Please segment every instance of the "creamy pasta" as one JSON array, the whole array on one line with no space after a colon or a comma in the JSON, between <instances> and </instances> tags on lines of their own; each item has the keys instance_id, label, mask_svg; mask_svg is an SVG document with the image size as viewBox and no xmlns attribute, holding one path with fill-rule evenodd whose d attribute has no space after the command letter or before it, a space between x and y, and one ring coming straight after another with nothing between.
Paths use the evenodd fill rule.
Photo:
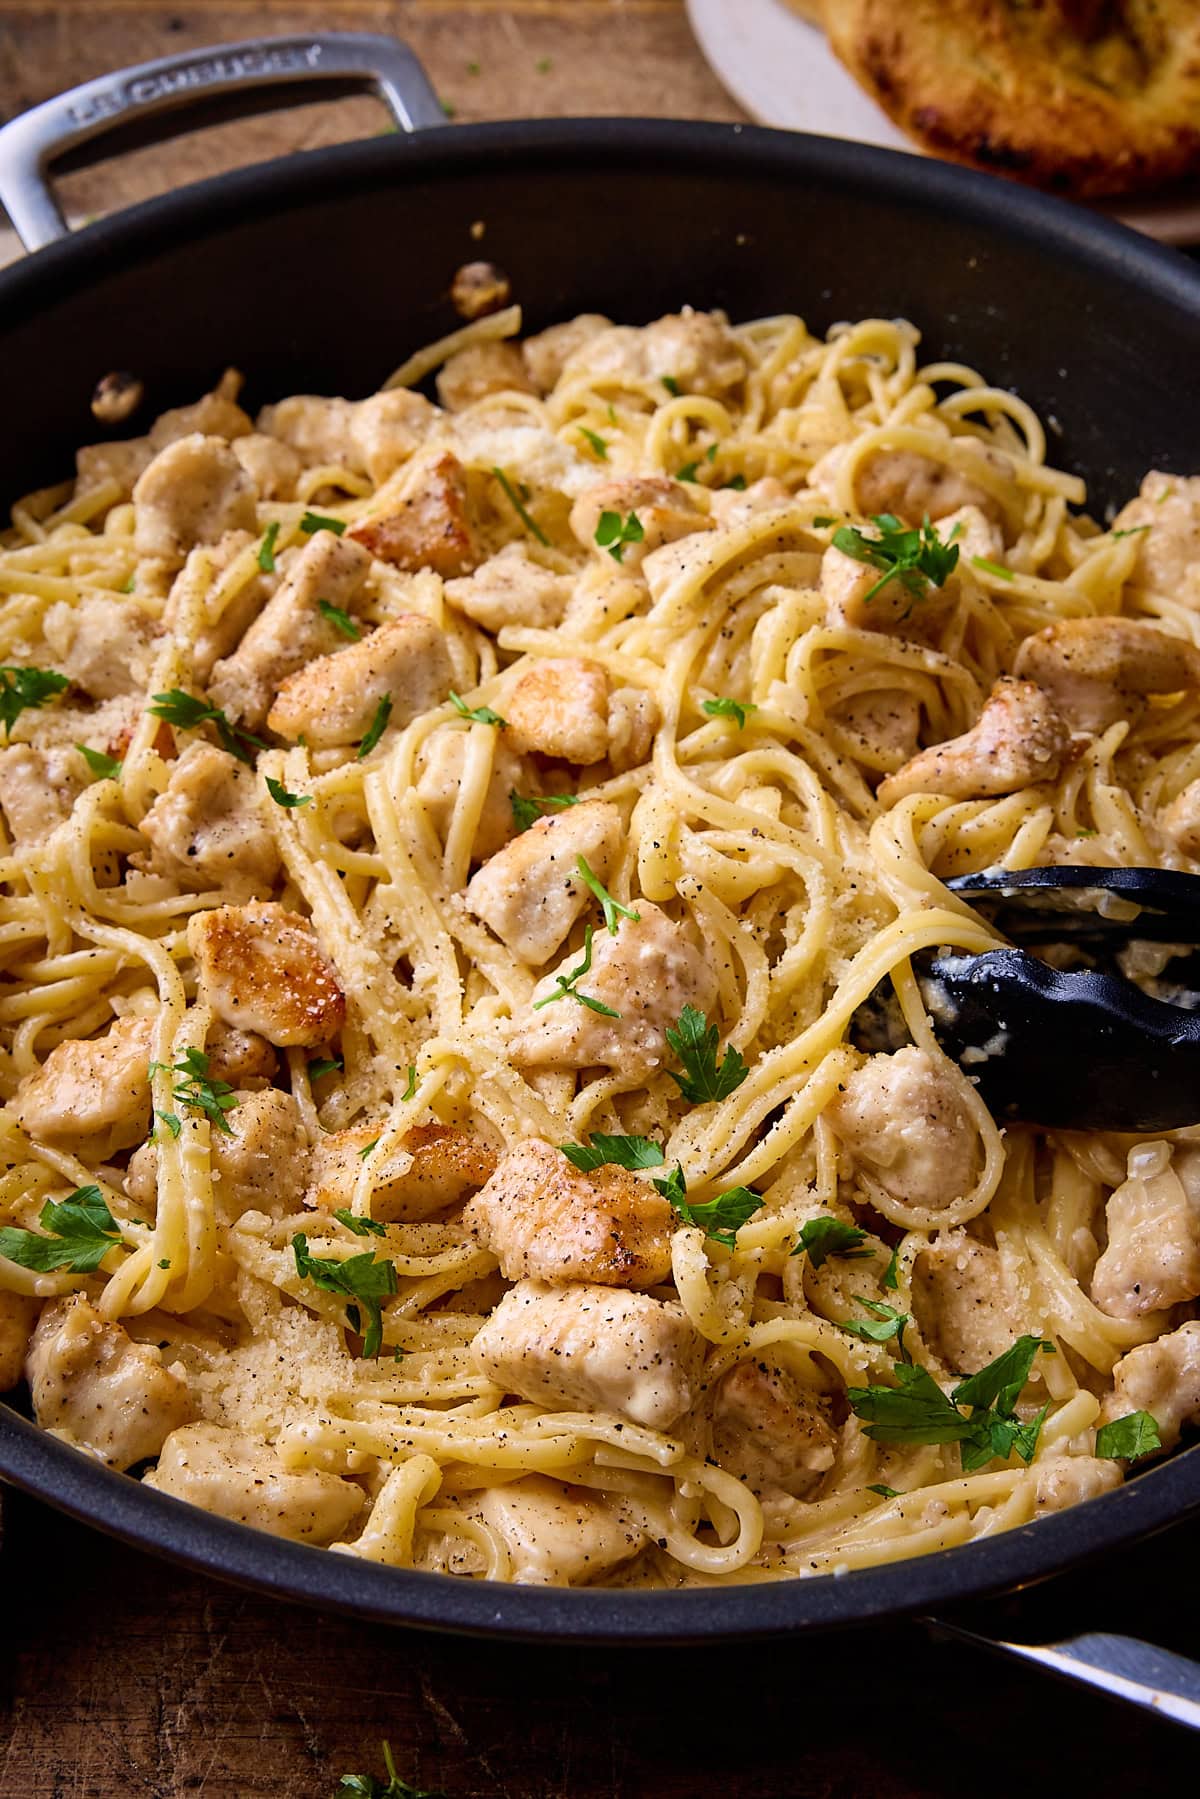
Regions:
<instances>
[{"instance_id":1,"label":"creamy pasta","mask_svg":"<svg viewBox=\"0 0 1200 1799\"><path fill-rule=\"evenodd\" d=\"M39 1423L168 1493L281 1534L388 1564L505 1581L672 1587L815 1574L909 1557L999 1531L1110 1488L1200 1409L1200 1153L1189 1131L1148 1139L996 1126L970 1074L941 1050L911 960L925 950L987 951L996 931L943 883L962 871L1066 862L1196 868L1200 849L1200 481L1152 473L1111 529L1087 516L1082 481L1053 467L1035 412L968 366L924 363L909 323L872 318L816 336L791 315L740 325L689 310L637 329L586 316L524 340L515 306L421 352L365 402L295 396L247 416L235 374L137 439L80 450L76 480L20 501L0 552L4 842L0 851L0 1389L27 1383Z\"/></svg>"}]
</instances>

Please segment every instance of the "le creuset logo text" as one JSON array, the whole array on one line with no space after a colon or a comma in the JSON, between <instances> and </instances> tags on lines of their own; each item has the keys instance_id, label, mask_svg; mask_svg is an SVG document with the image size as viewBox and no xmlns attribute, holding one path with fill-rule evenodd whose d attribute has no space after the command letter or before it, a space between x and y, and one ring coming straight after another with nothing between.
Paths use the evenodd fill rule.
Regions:
<instances>
[{"instance_id":1,"label":"le creuset logo text","mask_svg":"<svg viewBox=\"0 0 1200 1799\"><path fill-rule=\"evenodd\" d=\"M200 89L250 77L317 68L321 57L321 45L313 45L248 51L234 55L207 57L153 74L143 75L127 83L84 95L71 108L71 118L81 126L100 118L111 117L183 91Z\"/></svg>"}]
</instances>

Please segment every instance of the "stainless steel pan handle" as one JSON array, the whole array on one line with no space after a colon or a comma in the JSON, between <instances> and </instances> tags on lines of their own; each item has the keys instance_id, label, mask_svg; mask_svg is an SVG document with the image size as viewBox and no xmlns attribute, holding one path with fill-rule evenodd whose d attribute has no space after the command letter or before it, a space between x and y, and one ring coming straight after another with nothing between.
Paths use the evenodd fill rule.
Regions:
<instances>
[{"instance_id":1,"label":"stainless steel pan handle","mask_svg":"<svg viewBox=\"0 0 1200 1799\"><path fill-rule=\"evenodd\" d=\"M223 97L294 86L297 102L310 96L304 91L317 83L368 87L385 100L401 130L412 131L445 124L444 112L419 61L405 45L387 36L361 33L323 33L243 41L154 60L75 87L26 112L0 128L0 199L25 247L32 251L66 235L68 228L49 186L49 166L64 154L109 132Z\"/></svg>"}]
</instances>

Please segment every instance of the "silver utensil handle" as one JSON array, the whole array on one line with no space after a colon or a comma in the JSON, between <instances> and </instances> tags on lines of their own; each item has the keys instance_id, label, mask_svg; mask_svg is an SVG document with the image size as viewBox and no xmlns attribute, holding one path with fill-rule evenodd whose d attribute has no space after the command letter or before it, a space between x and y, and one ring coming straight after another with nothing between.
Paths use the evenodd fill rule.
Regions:
<instances>
[{"instance_id":1,"label":"silver utensil handle","mask_svg":"<svg viewBox=\"0 0 1200 1799\"><path fill-rule=\"evenodd\" d=\"M1089 1633L1044 1644L1027 1644L992 1637L937 1618L924 1621L936 1635L948 1636L1035 1664L1043 1669L1196 1730L1200 1730L1200 1664L1140 1639L1113 1633Z\"/></svg>"},{"instance_id":2,"label":"silver utensil handle","mask_svg":"<svg viewBox=\"0 0 1200 1799\"><path fill-rule=\"evenodd\" d=\"M297 103L310 97L304 90L317 84L359 85L373 89L387 104L401 130L412 131L446 124L443 109L419 61L407 47L388 36L360 33L320 33L235 42L150 61L77 86L33 108L0 128L0 199L25 247L32 251L66 235L68 228L49 186L49 164L77 146L132 123L176 113L189 106L230 95L295 86Z\"/></svg>"}]
</instances>

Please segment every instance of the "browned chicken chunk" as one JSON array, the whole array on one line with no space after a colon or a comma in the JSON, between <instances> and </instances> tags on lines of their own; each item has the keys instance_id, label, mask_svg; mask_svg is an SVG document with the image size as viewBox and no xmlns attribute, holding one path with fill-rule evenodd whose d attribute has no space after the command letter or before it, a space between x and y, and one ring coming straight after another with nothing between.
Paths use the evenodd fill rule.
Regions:
<instances>
[{"instance_id":1,"label":"browned chicken chunk","mask_svg":"<svg viewBox=\"0 0 1200 1799\"><path fill-rule=\"evenodd\" d=\"M217 542L228 530L255 529L257 491L225 439L194 434L177 440L157 455L137 481L133 494L136 521L135 544L139 556L155 557L180 566L194 544Z\"/></svg>"},{"instance_id":2,"label":"browned chicken chunk","mask_svg":"<svg viewBox=\"0 0 1200 1799\"><path fill-rule=\"evenodd\" d=\"M131 1016L117 1020L104 1035L94 1039L64 1041L51 1050L41 1068L22 1079L12 1105L18 1122L31 1138L60 1147L86 1147L89 1156L102 1161L117 1150L139 1142L150 1128L151 1100L148 1078L152 1024L149 1019Z\"/></svg>"},{"instance_id":3,"label":"browned chicken chunk","mask_svg":"<svg viewBox=\"0 0 1200 1799\"><path fill-rule=\"evenodd\" d=\"M950 1371L963 1374L977 1372L1010 1348L1017 1338L1031 1329L1030 1299L1008 1273L999 1251L974 1239L961 1229L936 1236L917 1256L913 1277L913 1304L916 1320L928 1345Z\"/></svg>"},{"instance_id":4,"label":"browned chicken chunk","mask_svg":"<svg viewBox=\"0 0 1200 1799\"><path fill-rule=\"evenodd\" d=\"M879 788L879 799L886 807L913 793L936 793L962 799L1009 794L1031 784L1056 781L1066 758L1070 740L1069 728L1042 689L1030 682L1003 678L996 683L976 724L965 734L922 750L896 774L887 778Z\"/></svg>"},{"instance_id":5,"label":"browned chicken chunk","mask_svg":"<svg viewBox=\"0 0 1200 1799\"><path fill-rule=\"evenodd\" d=\"M1127 1180L1113 1191L1107 1203L1107 1244L1092 1275L1091 1296L1095 1304L1114 1317L1133 1318L1200 1296L1200 1145L1171 1146L1157 1142L1139 1145L1129 1153Z\"/></svg>"},{"instance_id":6,"label":"browned chicken chunk","mask_svg":"<svg viewBox=\"0 0 1200 1799\"><path fill-rule=\"evenodd\" d=\"M273 836L260 808L254 772L220 749L199 742L191 744L173 766L167 788L146 814L140 829L153 848L150 857L134 857L135 863L163 875L185 889L221 892L232 904L268 896L279 874L279 860Z\"/></svg>"},{"instance_id":7,"label":"browned chicken chunk","mask_svg":"<svg viewBox=\"0 0 1200 1799\"><path fill-rule=\"evenodd\" d=\"M1015 675L1036 683L1064 719L1076 730L1097 733L1123 718L1137 719L1143 695L1180 693L1200 687L1200 652L1190 643L1145 622L1119 617L1088 617L1061 621L1024 640L1014 663Z\"/></svg>"},{"instance_id":8,"label":"browned chicken chunk","mask_svg":"<svg viewBox=\"0 0 1200 1799\"><path fill-rule=\"evenodd\" d=\"M646 1539L642 1530L624 1518L609 1500L584 1488L534 1475L485 1490L478 1502L483 1519L502 1541L509 1555L513 1579L517 1584L578 1586L592 1583L639 1552Z\"/></svg>"},{"instance_id":9,"label":"browned chicken chunk","mask_svg":"<svg viewBox=\"0 0 1200 1799\"><path fill-rule=\"evenodd\" d=\"M533 393L535 389L517 345L502 341L490 341L471 345L449 357L438 374L436 383L439 401L449 412L458 412L486 397L503 392Z\"/></svg>"},{"instance_id":10,"label":"browned chicken chunk","mask_svg":"<svg viewBox=\"0 0 1200 1799\"><path fill-rule=\"evenodd\" d=\"M591 902L591 895L577 866L581 856L599 882L606 883L618 856L624 826L619 808L604 802L583 803L539 820L486 862L467 885L464 902L520 959L533 966L543 963L555 952Z\"/></svg>"},{"instance_id":11,"label":"browned chicken chunk","mask_svg":"<svg viewBox=\"0 0 1200 1799\"><path fill-rule=\"evenodd\" d=\"M219 1018L239 1028L257 1032L277 1046L320 1046L335 1036L345 1019L345 999L334 968L325 956L307 920L275 903L253 903L242 906L226 906L194 914L188 925L188 944L197 963L202 995Z\"/></svg>"},{"instance_id":12,"label":"browned chicken chunk","mask_svg":"<svg viewBox=\"0 0 1200 1799\"><path fill-rule=\"evenodd\" d=\"M642 534L637 540L616 544L623 568L636 568L648 552L693 533L712 529L712 522L696 498L696 489L665 476L629 476L604 481L588 487L572 507L569 525L583 547L607 554L609 550L595 541L602 515L610 512L625 523L634 515Z\"/></svg>"},{"instance_id":13,"label":"browned chicken chunk","mask_svg":"<svg viewBox=\"0 0 1200 1799\"><path fill-rule=\"evenodd\" d=\"M165 1443L156 1468L145 1479L145 1484L215 1514L299 1542L323 1546L342 1537L363 1509L367 1499L361 1487L336 1475L317 1470L289 1470L276 1450L265 1441L215 1425L202 1423L175 1430Z\"/></svg>"},{"instance_id":14,"label":"browned chicken chunk","mask_svg":"<svg viewBox=\"0 0 1200 1799\"><path fill-rule=\"evenodd\" d=\"M785 1369L765 1361L741 1361L718 1383L713 1405L711 1442L713 1456L723 1469L746 1481L756 1493L775 1488L800 1498L811 1491L834 1463L837 1436L818 1397Z\"/></svg>"},{"instance_id":15,"label":"browned chicken chunk","mask_svg":"<svg viewBox=\"0 0 1200 1799\"><path fill-rule=\"evenodd\" d=\"M1148 1411L1156 1421L1164 1450L1175 1447L1184 1423L1194 1423L1200 1415L1200 1320L1190 1320L1168 1334L1131 1350L1116 1363L1113 1373L1114 1387L1102 1406L1099 1423L1111 1422L1137 1411Z\"/></svg>"},{"instance_id":16,"label":"browned chicken chunk","mask_svg":"<svg viewBox=\"0 0 1200 1799\"><path fill-rule=\"evenodd\" d=\"M406 1131L398 1150L378 1154L370 1160L371 1216L384 1223L421 1221L442 1212L488 1180L496 1167L496 1155L481 1137L437 1122ZM381 1134L382 1126L377 1124L331 1133L318 1138L313 1150L310 1182L304 1204L329 1211L350 1207L367 1149Z\"/></svg>"},{"instance_id":17,"label":"browned chicken chunk","mask_svg":"<svg viewBox=\"0 0 1200 1799\"><path fill-rule=\"evenodd\" d=\"M283 681L266 720L271 730L288 739L303 737L316 749L352 743L364 738L384 700L389 698L388 727L397 730L444 699L452 686L453 670L443 633L423 614L403 614L358 641L309 663Z\"/></svg>"},{"instance_id":18,"label":"browned chicken chunk","mask_svg":"<svg viewBox=\"0 0 1200 1799\"><path fill-rule=\"evenodd\" d=\"M182 1377L164 1365L158 1348L134 1342L120 1324L103 1319L81 1292L53 1300L45 1306L30 1344L25 1368L37 1421L43 1428L59 1430L112 1466L123 1470L158 1453L170 1432L190 1420L193 1405Z\"/></svg>"},{"instance_id":19,"label":"browned chicken chunk","mask_svg":"<svg viewBox=\"0 0 1200 1799\"><path fill-rule=\"evenodd\" d=\"M540 660L518 679L504 706L510 746L520 752L534 751L586 767L609 758L615 770L639 766L647 758L659 717L657 705L649 693L628 687L612 691L608 675L601 665L582 658L565 657Z\"/></svg>"},{"instance_id":20,"label":"browned chicken chunk","mask_svg":"<svg viewBox=\"0 0 1200 1799\"><path fill-rule=\"evenodd\" d=\"M414 571L428 567L444 577L463 576L478 564L479 557L468 516L465 473L458 459L446 451L414 470L404 469L400 487L393 493L386 488L377 495L375 510L348 530L347 537L363 546L374 556L401 569Z\"/></svg>"},{"instance_id":21,"label":"browned chicken chunk","mask_svg":"<svg viewBox=\"0 0 1200 1799\"><path fill-rule=\"evenodd\" d=\"M904 1203L941 1209L968 1193L977 1177L978 1137L947 1069L937 1064L921 1049L909 1046L891 1054L875 1054L846 1080L843 1088L824 1115L859 1164L891 1194Z\"/></svg>"},{"instance_id":22,"label":"browned chicken chunk","mask_svg":"<svg viewBox=\"0 0 1200 1799\"><path fill-rule=\"evenodd\" d=\"M505 1154L487 1184L464 1209L464 1224L498 1258L503 1275L512 1281L528 1277L555 1283L575 1281L640 1288L655 1286L665 1279L671 1268L671 1234L675 1221L671 1206L651 1185L616 1165L607 1165L587 1174L575 1170L559 1149L532 1138Z\"/></svg>"}]
</instances>

